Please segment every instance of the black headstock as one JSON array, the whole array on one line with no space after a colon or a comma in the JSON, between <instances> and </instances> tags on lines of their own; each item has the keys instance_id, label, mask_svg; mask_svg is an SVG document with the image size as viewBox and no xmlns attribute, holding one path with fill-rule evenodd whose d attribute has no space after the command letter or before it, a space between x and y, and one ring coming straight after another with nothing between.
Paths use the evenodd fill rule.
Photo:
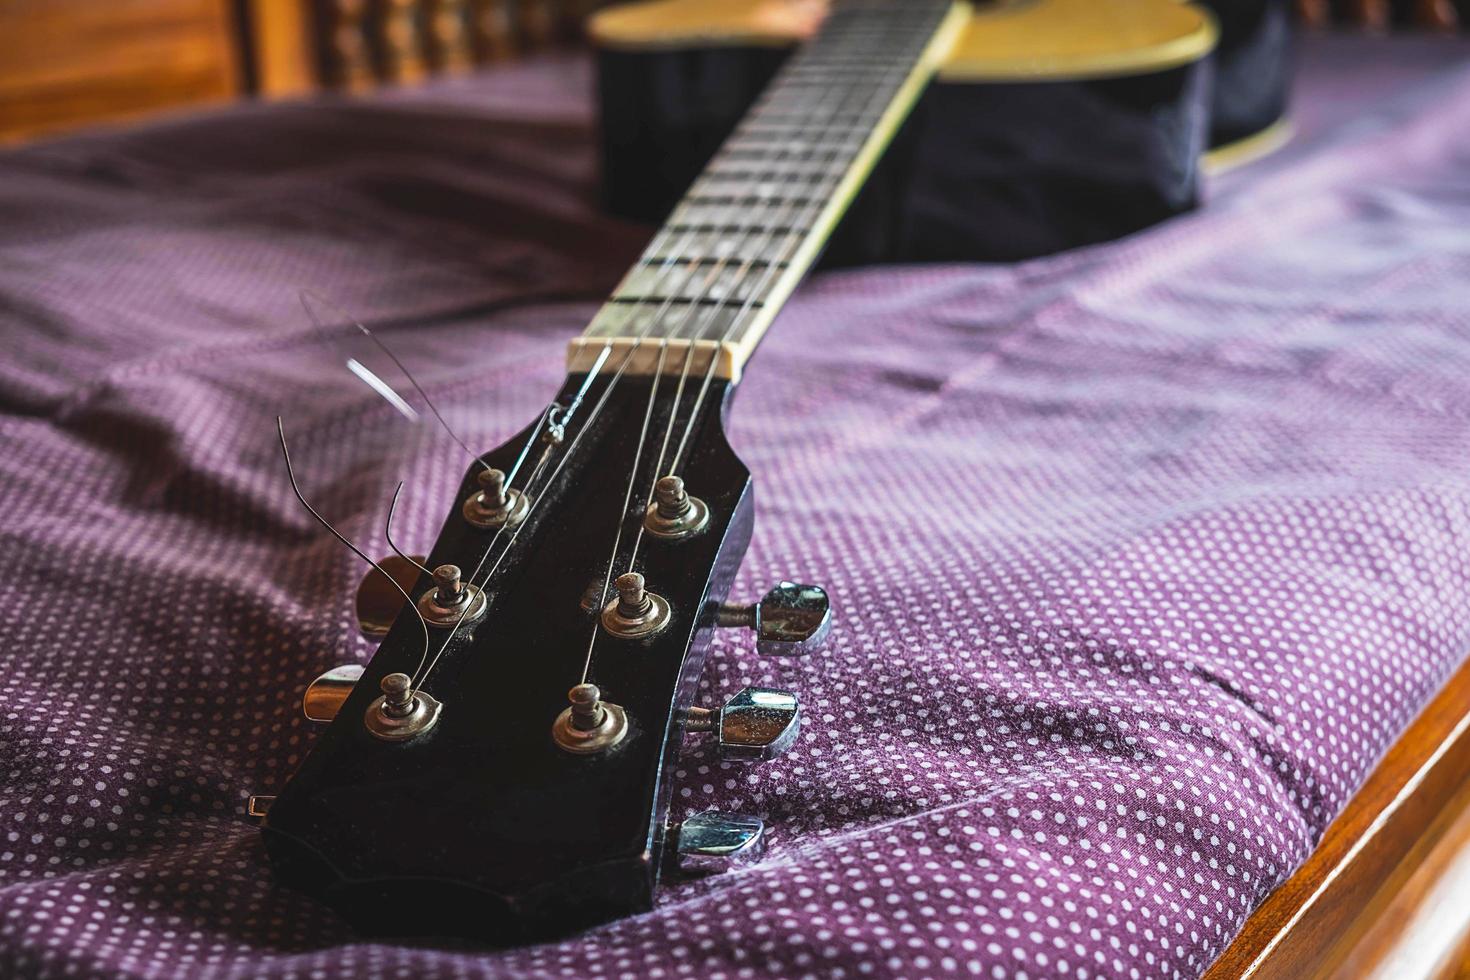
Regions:
<instances>
[{"instance_id":1,"label":"black headstock","mask_svg":"<svg viewBox=\"0 0 1470 980\"><path fill-rule=\"evenodd\" d=\"M825 596L793 586L745 612L721 608L752 531L751 476L724 439L722 420L730 386L714 379L703 398L684 396L672 431L689 434L678 473L706 513L683 517L700 528L680 538L677 517L673 536L658 535L660 515L647 513L660 442L668 421L674 383L665 377L660 398L650 400L650 377L594 381L557 444L543 419L483 459L498 471L515 472L519 524L503 531L470 522L487 482L479 466L468 472L426 566L457 565L485 597L428 672L419 677L423 648L421 623L406 605L355 686L350 675L317 691L317 715L336 713L299 769L273 802L263 824L269 854L283 878L326 899L360 927L376 932L468 935L496 941L551 934L650 908L661 871L671 864L678 829L668 826L671 772L685 731L711 731L734 758L763 758L781 750L795 735L796 700L781 692L749 691L714 713L691 705L712 630L721 624L757 626L770 652L796 652L826 630ZM617 589L606 587L615 535L621 538L612 579L626 570L636 541L635 569L667 610L666 622L648 636L620 638ZM684 828L684 848L694 859L756 848L758 822L702 816ZM582 681L592 644L587 678L603 700L576 710L568 691ZM456 586L422 575L407 591L414 599ZM406 739L391 703L411 698ZM585 379L574 375L557 403L571 405ZM430 659L452 630L430 626ZM639 628L627 595L622 617ZM419 679L412 692L394 674Z\"/></svg>"}]
</instances>

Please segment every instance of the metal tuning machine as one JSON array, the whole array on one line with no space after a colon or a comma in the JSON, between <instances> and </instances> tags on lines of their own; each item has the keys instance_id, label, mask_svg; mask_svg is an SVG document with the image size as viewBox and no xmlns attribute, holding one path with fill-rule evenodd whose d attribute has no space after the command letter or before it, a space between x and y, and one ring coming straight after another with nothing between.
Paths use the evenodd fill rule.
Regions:
<instances>
[{"instance_id":1,"label":"metal tuning machine","mask_svg":"<svg viewBox=\"0 0 1470 980\"><path fill-rule=\"evenodd\" d=\"M361 664L346 664L331 669L320 675L307 686L302 701L303 713L309 721L325 723L334 719L366 669Z\"/></svg>"},{"instance_id":2,"label":"metal tuning machine","mask_svg":"<svg viewBox=\"0 0 1470 980\"><path fill-rule=\"evenodd\" d=\"M733 866L753 864L763 859L766 844L764 823L758 818L714 811L706 811L686 818L677 828L675 846L677 864L680 871L687 874L711 873L727 870Z\"/></svg>"},{"instance_id":3,"label":"metal tuning machine","mask_svg":"<svg viewBox=\"0 0 1470 980\"><path fill-rule=\"evenodd\" d=\"M355 609L360 629L364 636L371 638L381 638L387 635L393 623L405 604L403 593L411 591L418 580L424 556L414 555L407 558L393 554L377 562L383 573L374 567L363 577L356 591Z\"/></svg>"},{"instance_id":4,"label":"metal tuning machine","mask_svg":"<svg viewBox=\"0 0 1470 980\"><path fill-rule=\"evenodd\" d=\"M494 943L554 937L649 908L664 872L717 869L760 859L767 829L760 820L736 814L673 812L673 757L686 730L703 731L707 757L751 761L775 758L798 739L800 704L789 693L754 687L701 708L690 708L691 684L708 664L716 606L746 550L755 517L750 475L722 434L730 384L717 377L685 411L653 377L617 373L617 351L609 347L608 371L572 375L557 400L569 408L534 420L508 442L476 457L425 560L391 540L391 502L383 534L395 553L364 579L356 600L359 624L379 640L374 658L348 656L306 686L300 710L319 726L292 777L255 798L267 852L284 880L324 900L364 933L464 935ZM649 402L688 429L678 479L654 480L655 461L639 462ZM800 644L820 629L824 609L811 621L808 596L807 623L791 625L777 598L739 615L771 642ZM585 394L590 406L559 447L545 433L566 423ZM500 474L525 473L515 494Z\"/></svg>"},{"instance_id":5,"label":"metal tuning machine","mask_svg":"<svg viewBox=\"0 0 1470 980\"><path fill-rule=\"evenodd\" d=\"M719 627L747 627L757 634L757 651L764 656L804 656L821 647L829 635L833 617L826 591L819 586L782 581L770 590L759 603L743 606L727 604L720 607L717 620Z\"/></svg>"},{"instance_id":6,"label":"metal tuning machine","mask_svg":"<svg viewBox=\"0 0 1470 980\"><path fill-rule=\"evenodd\" d=\"M786 752L794 742L800 730L800 706L797 696L789 692L765 688L747 687L731 698L720 709L690 708L686 716L685 731L715 735L719 757L728 761L752 762L770 760Z\"/></svg>"}]
</instances>

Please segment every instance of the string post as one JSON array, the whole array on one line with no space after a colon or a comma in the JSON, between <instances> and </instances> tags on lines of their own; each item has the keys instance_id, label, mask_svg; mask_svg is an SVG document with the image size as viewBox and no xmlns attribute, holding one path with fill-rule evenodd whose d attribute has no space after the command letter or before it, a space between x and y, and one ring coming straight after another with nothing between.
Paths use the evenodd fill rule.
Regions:
<instances>
[{"instance_id":1,"label":"string post","mask_svg":"<svg viewBox=\"0 0 1470 980\"><path fill-rule=\"evenodd\" d=\"M619 638L634 639L650 636L667 626L671 617L670 606L665 599L646 589L643 575L636 572L628 572L615 579L616 597L604 607L601 617L601 624L607 632Z\"/></svg>"},{"instance_id":2,"label":"string post","mask_svg":"<svg viewBox=\"0 0 1470 980\"><path fill-rule=\"evenodd\" d=\"M383 713L393 718L403 718L413 713L415 706L411 684L411 680L407 674L397 672L386 675L380 682L380 689L383 695Z\"/></svg>"},{"instance_id":3,"label":"string post","mask_svg":"<svg viewBox=\"0 0 1470 980\"><path fill-rule=\"evenodd\" d=\"M506 493L504 472L498 469L488 468L480 471L477 476L477 481L480 487L481 506L488 511L498 511L504 509L509 501Z\"/></svg>"},{"instance_id":4,"label":"string post","mask_svg":"<svg viewBox=\"0 0 1470 980\"><path fill-rule=\"evenodd\" d=\"M418 600L417 607L427 623L438 628L456 629L463 624L472 624L483 617L489 605L483 589L463 581L460 566L446 563L438 566L432 572L434 587L424 592Z\"/></svg>"},{"instance_id":5,"label":"string post","mask_svg":"<svg viewBox=\"0 0 1470 980\"><path fill-rule=\"evenodd\" d=\"M676 519L687 514L691 505L681 477L669 475L661 478L655 483L654 492L658 514L666 519Z\"/></svg>"},{"instance_id":6,"label":"string post","mask_svg":"<svg viewBox=\"0 0 1470 980\"><path fill-rule=\"evenodd\" d=\"M380 682L381 696L372 702L364 717L365 726L373 736L386 741L401 741L421 734L433 728L442 710L442 704L426 692L413 689L410 676L399 671L386 675Z\"/></svg>"},{"instance_id":7,"label":"string post","mask_svg":"<svg viewBox=\"0 0 1470 980\"><path fill-rule=\"evenodd\" d=\"M561 712L552 726L553 740L558 747L569 753L583 755L598 753L618 744L628 733L628 720L623 707L601 700L601 690L595 685L583 682L573 687L567 692L570 706Z\"/></svg>"},{"instance_id":8,"label":"string post","mask_svg":"<svg viewBox=\"0 0 1470 980\"><path fill-rule=\"evenodd\" d=\"M708 522L709 510L703 501L687 493L682 478L674 475L668 475L658 479L653 486L653 502L645 511L644 528L655 537L677 540L691 536L704 528Z\"/></svg>"},{"instance_id":9,"label":"string post","mask_svg":"<svg viewBox=\"0 0 1470 980\"><path fill-rule=\"evenodd\" d=\"M630 572L619 576L615 583L618 594L618 611L624 618L633 619L645 615L652 606L652 601L646 590L644 576L636 572Z\"/></svg>"},{"instance_id":10,"label":"string post","mask_svg":"<svg viewBox=\"0 0 1470 980\"><path fill-rule=\"evenodd\" d=\"M445 608L458 606L469 598L468 592L463 586L461 568L452 564L442 564L434 569L432 577L436 587L434 600L437 605Z\"/></svg>"},{"instance_id":11,"label":"string post","mask_svg":"<svg viewBox=\"0 0 1470 980\"><path fill-rule=\"evenodd\" d=\"M478 471L476 478L479 489L466 498L462 508L463 515L468 523L481 528L496 528L513 527L521 522L529 511L529 500L522 492L507 488L507 475L499 469L485 467Z\"/></svg>"},{"instance_id":12,"label":"string post","mask_svg":"<svg viewBox=\"0 0 1470 980\"><path fill-rule=\"evenodd\" d=\"M606 716L606 709L602 706L600 689L595 685L588 683L581 683L571 688L568 694L571 714L570 723L573 727L582 732L593 731L603 724Z\"/></svg>"}]
</instances>

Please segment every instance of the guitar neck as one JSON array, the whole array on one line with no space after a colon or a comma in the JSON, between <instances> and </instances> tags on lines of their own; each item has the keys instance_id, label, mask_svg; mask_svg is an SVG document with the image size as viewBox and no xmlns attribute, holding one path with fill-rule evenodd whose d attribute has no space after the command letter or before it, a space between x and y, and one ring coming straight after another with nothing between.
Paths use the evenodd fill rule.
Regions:
<instances>
[{"instance_id":1,"label":"guitar neck","mask_svg":"<svg viewBox=\"0 0 1470 980\"><path fill-rule=\"evenodd\" d=\"M813 40L791 57L736 130L703 171L585 332L569 346L568 367L573 374L607 367L632 374L695 373L735 381L777 313L806 272L968 19L968 5L954 0L855 0L837 4Z\"/></svg>"}]
</instances>

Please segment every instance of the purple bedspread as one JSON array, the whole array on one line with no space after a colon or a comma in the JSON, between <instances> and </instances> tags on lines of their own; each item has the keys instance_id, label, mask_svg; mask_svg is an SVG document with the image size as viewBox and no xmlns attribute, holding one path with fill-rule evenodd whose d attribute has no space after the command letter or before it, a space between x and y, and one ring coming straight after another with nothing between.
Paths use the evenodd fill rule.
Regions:
<instances>
[{"instance_id":1,"label":"purple bedspread","mask_svg":"<svg viewBox=\"0 0 1470 980\"><path fill-rule=\"evenodd\" d=\"M559 943L503 951L360 939L317 903L274 885L244 797L281 785L314 735L296 705L303 682L326 667L371 654L354 632L350 595L361 568L298 510L273 444L273 415L288 403L296 454L313 468L315 499L377 553L394 468L412 470L396 527L409 545L428 546L464 468L463 454L433 433L384 454L381 404L350 380L311 374L333 332L312 329L296 299L303 286L348 305L410 359L455 426L477 447L495 445L536 414L560 379L561 350L642 243L642 232L595 215L584 65L555 62L372 101L253 108L25 148L0 156L0 597L0 976L287 977L1196 976L1267 893L1295 869L1380 755L1470 649L1470 75L1457 42L1338 41L1307 46L1298 141L1272 159L1217 182L1209 208L1130 240L1022 265L883 269L821 274L801 290L754 362L733 413L733 440L757 477L758 531L736 590L751 594L779 576L825 583L841 613L829 650L800 663L759 660L741 635L718 640L705 696L760 683L799 691L809 720L798 746L780 761L739 769L693 751L677 773L676 807L756 812L774 828L772 854L762 866L668 889L658 910Z\"/></svg>"}]
</instances>

